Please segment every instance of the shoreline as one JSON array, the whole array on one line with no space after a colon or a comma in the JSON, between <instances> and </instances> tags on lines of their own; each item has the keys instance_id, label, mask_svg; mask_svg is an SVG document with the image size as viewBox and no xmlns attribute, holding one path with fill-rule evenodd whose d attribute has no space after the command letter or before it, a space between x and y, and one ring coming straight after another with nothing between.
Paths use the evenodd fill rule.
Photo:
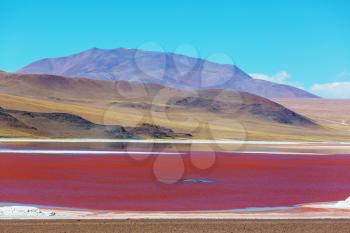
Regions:
<instances>
[{"instance_id":1,"label":"shoreline","mask_svg":"<svg viewBox=\"0 0 350 233\"><path fill-rule=\"evenodd\" d=\"M288 207L281 207L261 208L257 210L243 209L232 210L194 211L124 211L102 210L84 210L68 208L54 207L37 207L34 205L23 205L11 203L11 205L0 205L0 220L12 220L10 219L27 220L43 219L46 220L67 220L71 219L98 220L110 219L111 220L126 220L131 219L135 220L142 219L166 220L177 219L189 220L194 219L202 220L206 219L211 220L225 220L285 220L302 219L306 220L321 219L350 219L350 206L348 202L350 198L344 201L317 203L311 203Z\"/></svg>"}]
</instances>

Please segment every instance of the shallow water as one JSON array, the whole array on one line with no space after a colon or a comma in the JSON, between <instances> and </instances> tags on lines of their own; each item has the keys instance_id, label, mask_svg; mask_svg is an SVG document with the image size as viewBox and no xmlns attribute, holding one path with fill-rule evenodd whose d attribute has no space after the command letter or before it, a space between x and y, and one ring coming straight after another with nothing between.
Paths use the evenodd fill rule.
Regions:
<instances>
[{"instance_id":1,"label":"shallow water","mask_svg":"<svg viewBox=\"0 0 350 233\"><path fill-rule=\"evenodd\" d=\"M111 155L85 155L77 156L66 154L62 155L28 154L0 154L0 202L4 202L100 210L159 211L233 210L237 209L291 206L302 203L337 201L346 199L350 194L350 155L326 155L320 156L314 155L266 154L216 153L212 166L207 169L199 169L193 162L193 156L196 156L196 162L207 162L209 152L195 152L191 154L184 152L184 154L173 156L169 155L158 164L167 177L166 181L182 181L180 182L164 182L158 177L155 165L158 157L163 155L146 155L142 159L125 154ZM172 178L178 171L182 171L181 177ZM177 166L184 166L182 170Z\"/></svg>"}]
</instances>

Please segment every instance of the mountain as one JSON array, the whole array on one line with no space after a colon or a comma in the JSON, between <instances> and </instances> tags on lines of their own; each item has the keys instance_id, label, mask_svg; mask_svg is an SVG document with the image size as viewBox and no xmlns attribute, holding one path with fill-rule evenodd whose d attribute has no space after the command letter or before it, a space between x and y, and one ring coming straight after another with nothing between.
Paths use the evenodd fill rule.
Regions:
<instances>
[{"instance_id":1,"label":"mountain","mask_svg":"<svg viewBox=\"0 0 350 233\"><path fill-rule=\"evenodd\" d=\"M69 102L78 105L82 105L92 103L98 103L99 107L103 106L103 102L110 101L119 105L124 108L140 109L150 111L155 109L155 105L163 103L157 103L156 97L159 92L163 92L167 96L173 96L167 103L167 108L180 108L184 107L190 110L200 109L205 112L210 112L220 114L231 114L233 118L237 114L242 114L252 116L264 120L283 124L313 126L315 125L312 121L298 114L287 109L281 105L267 99L247 93L227 90L215 89L208 89L196 91L167 88L157 84L143 84L132 82L118 81L93 80L81 78L70 78L52 75L34 74L16 74L4 73L0 75L0 92L18 96L33 97L58 102ZM143 90L145 95L137 99L128 99L128 96L132 96L137 95L139 90ZM126 92L123 95L119 95L118 91ZM115 86L119 86L117 90Z\"/></svg>"},{"instance_id":2,"label":"mountain","mask_svg":"<svg viewBox=\"0 0 350 233\"><path fill-rule=\"evenodd\" d=\"M317 98L317 96L300 89L291 86L279 84L263 80L254 79L237 67L233 65L218 64L204 60L171 53L152 52L135 49L127 49L121 48L109 50L103 49L93 48L80 53L64 57L43 59L30 64L18 71L19 73L46 74L50 74L71 77L80 77L99 80L122 80L159 84L168 87L186 89L225 89L251 93L257 95L268 98Z\"/></svg>"},{"instance_id":3,"label":"mountain","mask_svg":"<svg viewBox=\"0 0 350 233\"><path fill-rule=\"evenodd\" d=\"M342 131L329 131L309 118L287 108L268 99L248 93L229 90L215 89L193 90L164 87L158 84L144 84L135 82L100 80L81 78L70 78L56 75L36 74L0 73L0 105L4 110L0 116L0 137L53 137L116 138L120 137L145 138L178 138L211 139L266 140L341 140L345 137Z\"/></svg>"}]
</instances>

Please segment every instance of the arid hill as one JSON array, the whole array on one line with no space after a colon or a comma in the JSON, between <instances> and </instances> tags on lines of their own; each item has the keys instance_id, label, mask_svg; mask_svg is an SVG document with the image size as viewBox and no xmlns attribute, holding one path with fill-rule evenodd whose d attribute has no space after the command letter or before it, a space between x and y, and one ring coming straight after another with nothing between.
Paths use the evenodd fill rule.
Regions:
<instances>
[{"instance_id":1,"label":"arid hill","mask_svg":"<svg viewBox=\"0 0 350 233\"><path fill-rule=\"evenodd\" d=\"M80 117L89 122L103 127L107 125L114 125L122 127L128 132L130 137L156 137L212 139L289 140L320 140L334 138L346 139L348 135L338 130L326 128L318 124L313 120L265 98L247 93L221 89L195 90L181 90L162 86L158 84L146 84L134 82L97 80L80 78L70 78L52 75L18 74L0 73L0 106L6 109L34 113L36 120L30 120L29 115L12 112L10 116L19 117L26 117L26 119L18 119L22 122L32 122L26 126L40 129L40 124L44 125L56 124L61 118L57 115L54 123L52 117L45 117L39 113L65 113ZM115 137L93 126L94 130L87 130L83 127L75 125L72 131L83 129L85 137L88 132L94 137ZM70 121L70 117L64 120ZM46 137L49 134L42 134Z\"/></svg>"}]
</instances>

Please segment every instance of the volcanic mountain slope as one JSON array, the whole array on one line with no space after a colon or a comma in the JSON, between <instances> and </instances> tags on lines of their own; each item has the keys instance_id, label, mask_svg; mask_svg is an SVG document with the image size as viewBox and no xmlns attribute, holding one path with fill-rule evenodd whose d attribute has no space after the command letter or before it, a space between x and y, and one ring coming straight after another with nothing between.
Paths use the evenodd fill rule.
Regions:
<instances>
[{"instance_id":1,"label":"volcanic mountain slope","mask_svg":"<svg viewBox=\"0 0 350 233\"><path fill-rule=\"evenodd\" d=\"M187 137L209 139L247 139L256 140L260 139L279 140L286 139L304 140L323 139L327 134L327 137L343 137L342 132L331 132L316 124L311 120L267 99L247 93L216 89L195 91L166 88L156 84L144 84L121 81L106 81L75 78L75 79L51 75L16 74L2 73L0 77L0 103L3 108L25 112L29 112L28 115L11 111L11 115L29 127L35 127L38 131L57 125L58 132L61 127L58 123L60 115L49 117L40 114L48 113L52 114L67 113L86 119L90 124L103 125L115 125L123 127L133 137L167 137L180 138ZM89 132L96 137L112 137L108 133L95 126L96 134L90 128ZM73 127L74 131L83 131L85 137L89 137L85 125L81 127ZM46 133L42 133L44 137L53 136ZM33 113L37 120L30 118ZM54 123L52 117L56 118Z\"/></svg>"},{"instance_id":2,"label":"volcanic mountain slope","mask_svg":"<svg viewBox=\"0 0 350 233\"><path fill-rule=\"evenodd\" d=\"M171 53L151 52L134 49L124 49L122 48L109 50L93 48L83 52L66 57L56 58L50 58L37 61L19 70L20 73L48 74L67 76L70 77L81 77L100 80L121 80L160 84L164 86L175 88L210 89L225 89L246 92L269 98L316 98L318 97L300 89L290 86L278 84L262 80L254 79L237 67L233 65L224 65L218 64L204 60Z\"/></svg>"}]
</instances>

